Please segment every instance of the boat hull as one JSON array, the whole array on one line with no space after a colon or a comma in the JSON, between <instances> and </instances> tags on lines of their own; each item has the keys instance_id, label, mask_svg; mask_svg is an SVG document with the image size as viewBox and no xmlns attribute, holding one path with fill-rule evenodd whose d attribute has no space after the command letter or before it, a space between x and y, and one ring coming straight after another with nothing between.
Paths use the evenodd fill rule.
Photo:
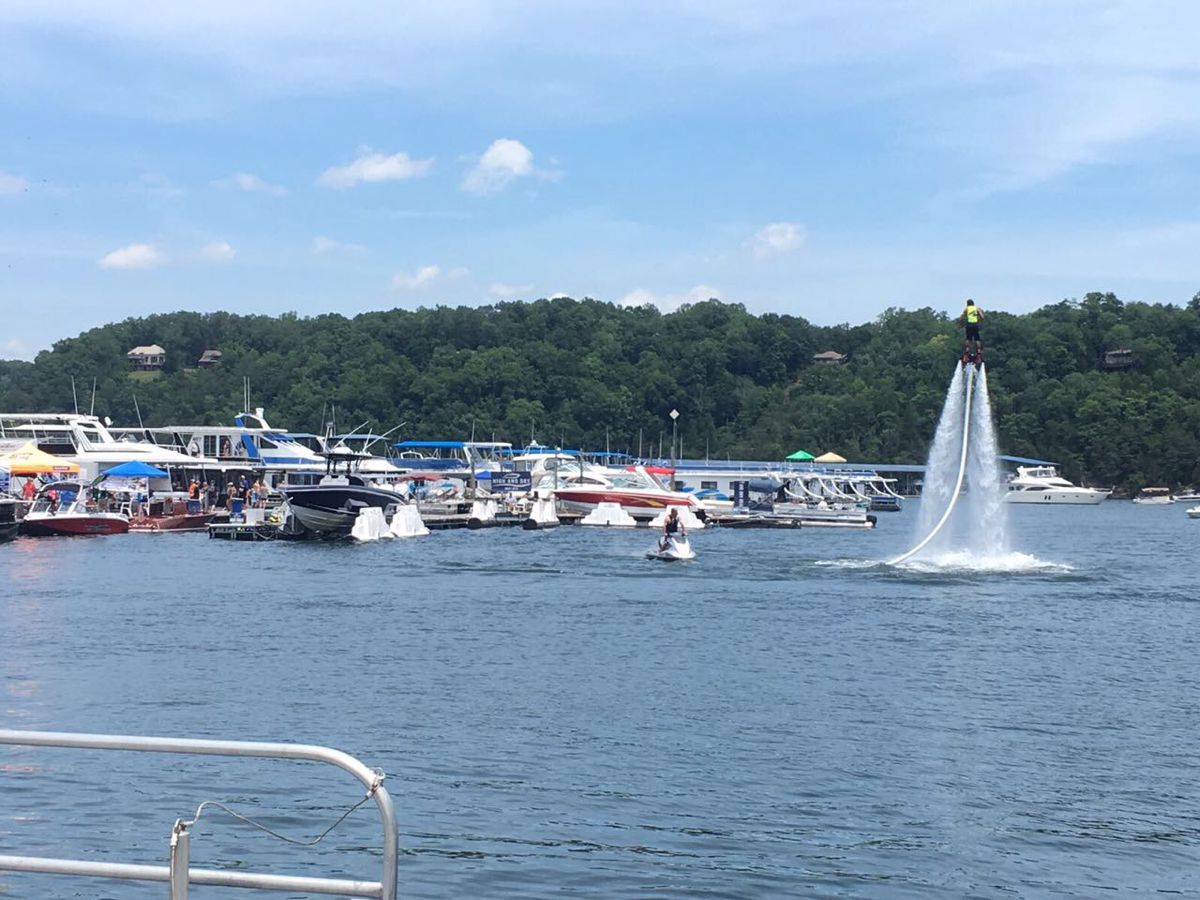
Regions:
<instances>
[{"instance_id":1,"label":"boat hull","mask_svg":"<svg viewBox=\"0 0 1200 900\"><path fill-rule=\"evenodd\" d=\"M202 513L143 517L135 517L130 520L129 527L130 532L149 533L166 532L205 531L208 524L216 518L216 513Z\"/></svg>"},{"instance_id":2,"label":"boat hull","mask_svg":"<svg viewBox=\"0 0 1200 900\"><path fill-rule=\"evenodd\" d=\"M555 491L556 499L569 511L586 514L598 508L600 503L618 503L624 512L639 520L651 520L671 506L686 507L698 515L703 513L702 507L689 497L677 497L666 494L632 492L617 490L568 488Z\"/></svg>"},{"instance_id":3,"label":"boat hull","mask_svg":"<svg viewBox=\"0 0 1200 900\"><path fill-rule=\"evenodd\" d=\"M1024 491L1020 490L1010 491L1006 496L1006 502L1016 504L1043 505L1096 505L1104 501L1108 496L1108 491L1090 491L1086 490L1072 491L1048 489L1050 490Z\"/></svg>"},{"instance_id":4,"label":"boat hull","mask_svg":"<svg viewBox=\"0 0 1200 900\"><path fill-rule=\"evenodd\" d=\"M44 516L37 514L30 514L21 522L21 533L33 537L68 536L83 536L128 533L130 526L129 521L126 517L114 514L88 515L58 515Z\"/></svg>"},{"instance_id":5,"label":"boat hull","mask_svg":"<svg viewBox=\"0 0 1200 900\"><path fill-rule=\"evenodd\" d=\"M394 493L373 488L354 486L331 486L314 485L310 486L281 487L281 491L288 500L292 513L298 523L308 531L327 534L349 534L360 510L369 507L376 507L386 511L388 507L397 505L404 500Z\"/></svg>"}]
</instances>

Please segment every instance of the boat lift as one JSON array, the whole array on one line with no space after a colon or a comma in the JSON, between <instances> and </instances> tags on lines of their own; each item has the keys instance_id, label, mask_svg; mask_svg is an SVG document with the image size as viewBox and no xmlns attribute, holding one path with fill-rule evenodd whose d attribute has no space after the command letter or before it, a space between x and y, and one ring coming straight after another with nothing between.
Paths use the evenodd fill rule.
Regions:
<instances>
[{"instance_id":1,"label":"boat lift","mask_svg":"<svg viewBox=\"0 0 1200 900\"><path fill-rule=\"evenodd\" d=\"M305 760L327 763L349 772L368 790L360 805L373 798L380 815L383 832L382 871L380 881L368 881L189 868L190 831L196 820L176 819L169 839L169 865L163 866L112 863L73 859L0 855L0 870L170 883L170 900L187 900L190 884L292 892L302 892L395 900L397 893L398 834L392 799L382 784L384 774L342 751L318 745L10 730L0 728L0 744L34 747L48 747Z\"/></svg>"}]
</instances>

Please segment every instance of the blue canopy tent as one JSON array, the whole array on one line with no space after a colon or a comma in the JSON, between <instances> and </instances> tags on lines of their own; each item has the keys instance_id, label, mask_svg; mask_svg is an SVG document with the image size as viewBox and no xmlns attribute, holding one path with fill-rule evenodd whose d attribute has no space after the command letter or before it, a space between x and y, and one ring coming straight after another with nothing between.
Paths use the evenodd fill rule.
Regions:
<instances>
[{"instance_id":1,"label":"blue canopy tent","mask_svg":"<svg viewBox=\"0 0 1200 900\"><path fill-rule=\"evenodd\" d=\"M133 460L121 464L104 472L101 477L154 478L162 478L170 476L168 472L140 461Z\"/></svg>"}]
</instances>

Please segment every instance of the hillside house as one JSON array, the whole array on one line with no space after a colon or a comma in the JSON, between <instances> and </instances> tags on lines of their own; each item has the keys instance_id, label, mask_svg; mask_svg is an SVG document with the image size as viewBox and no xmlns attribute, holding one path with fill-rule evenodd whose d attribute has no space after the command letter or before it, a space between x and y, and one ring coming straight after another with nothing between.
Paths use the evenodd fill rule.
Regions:
<instances>
[{"instance_id":1,"label":"hillside house","mask_svg":"<svg viewBox=\"0 0 1200 900\"><path fill-rule=\"evenodd\" d=\"M848 355L836 351L830 350L813 355L813 364L822 365L840 365L845 364L848 360Z\"/></svg>"},{"instance_id":2,"label":"hillside house","mask_svg":"<svg viewBox=\"0 0 1200 900\"><path fill-rule=\"evenodd\" d=\"M214 349L207 349L202 354L198 361L198 367L203 368L213 368L221 363L222 354L220 350Z\"/></svg>"},{"instance_id":3,"label":"hillside house","mask_svg":"<svg viewBox=\"0 0 1200 900\"><path fill-rule=\"evenodd\" d=\"M1131 349L1118 349L1104 352L1100 362L1100 367L1105 370L1119 370L1131 368L1137 364L1137 357Z\"/></svg>"},{"instance_id":4,"label":"hillside house","mask_svg":"<svg viewBox=\"0 0 1200 900\"><path fill-rule=\"evenodd\" d=\"M165 351L161 346L156 345L138 346L128 351L127 359L132 369L139 371L157 371L162 369L165 363Z\"/></svg>"}]
</instances>

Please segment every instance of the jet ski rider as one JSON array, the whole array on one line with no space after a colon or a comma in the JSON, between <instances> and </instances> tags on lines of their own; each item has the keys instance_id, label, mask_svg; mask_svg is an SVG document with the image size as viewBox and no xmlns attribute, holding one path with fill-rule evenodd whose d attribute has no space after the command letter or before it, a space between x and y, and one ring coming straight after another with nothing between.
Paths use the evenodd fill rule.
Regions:
<instances>
[{"instance_id":1,"label":"jet ski rider","mask_svg":"<svg viewBox=\"0 0 1200 900\"><path fill-rule=\"evenodd\" d=\"M660 550L665 550L668 546L671 539L678 534L686 539L686 529L679 518L677 506L672 506L663 524L663 533L660 542Z\"/></svg>"}]
</instances>

